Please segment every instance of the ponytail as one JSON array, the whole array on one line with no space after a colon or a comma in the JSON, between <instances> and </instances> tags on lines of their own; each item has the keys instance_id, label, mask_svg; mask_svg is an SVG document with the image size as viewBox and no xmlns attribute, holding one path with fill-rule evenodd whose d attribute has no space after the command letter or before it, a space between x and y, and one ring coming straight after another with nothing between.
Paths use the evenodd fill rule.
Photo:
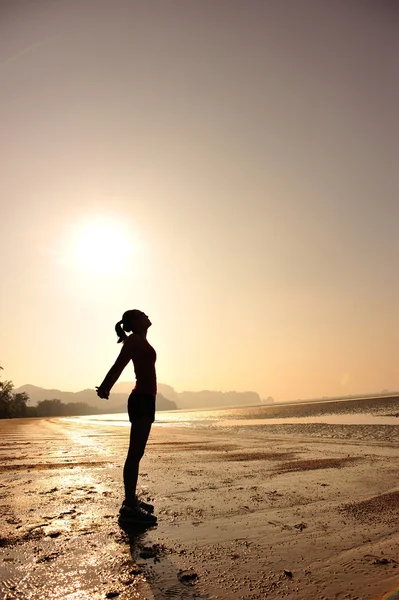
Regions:
<instances>
[{"instance_id":1,"label":"ponytail","mask_svg":"<svg viewBox=\"0 0 399 600\"><path fill-rule=\"evenodd\" d=\"M127 338L126 332L134 332L134 321L141 313L139 310L135 309L131 310L125 312L122 317L122 320L117 323L115 327L115 330L118 336L118 343L124 342Z\"/></svg>"},{"instance_id":2,"label":"ponytail","mask_svg":"<svg viewBox=\"0 0 399 600\"><path fill-rule=\"evenodd\" d=\"M119 338L117 343L119 343L124 342L127 338L128 337L125 332L123 328L123 322L122 320L118 322L115 327L115 330Z\"/></svg>"}]
</instances>

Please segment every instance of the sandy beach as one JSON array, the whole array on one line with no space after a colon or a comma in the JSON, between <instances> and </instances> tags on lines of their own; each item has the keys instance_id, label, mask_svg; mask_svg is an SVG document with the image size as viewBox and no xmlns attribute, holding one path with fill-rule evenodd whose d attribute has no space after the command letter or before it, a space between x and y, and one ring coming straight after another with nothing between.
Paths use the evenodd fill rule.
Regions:
<instances>
[{"instance_id":1,"label":"sandy beach","mask_svg":"<svg viewBox=\"0 0 399 600\"><path fill-rule=\"evenodd\" d=\"M269 598L293 598L301 600L346 600L399 599L399 576L399 497L398 474L399 444L396 427L392 426L392 437L369 437L367 427L352 428L353 435L339 433L339 428L308 427L202 426L181 427L154 424L138 482L144 499L154 500L159 526L147 531L128 534L120 529L116 519L122 498L122 468L128 443L129 428L74 419L17 419L0 421L0 520L0 598L5 599L144 599L183 598L250 600Z\"/></svg>"}]
</instances>

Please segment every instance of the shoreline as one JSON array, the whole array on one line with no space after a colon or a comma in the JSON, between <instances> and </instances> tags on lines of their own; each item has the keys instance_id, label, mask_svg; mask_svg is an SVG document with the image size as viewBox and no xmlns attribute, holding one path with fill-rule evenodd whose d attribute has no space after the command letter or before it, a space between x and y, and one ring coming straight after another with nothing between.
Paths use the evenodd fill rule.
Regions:
<instances>
[{"instance_id":1,"label":"shoreline","mask_svg":"<svg viewBox=\"0 0 399 600\"><path fill-rule=\"evenodd\" d=\"M61 598L66 600L105 597L158 599L170 597L245 600L291 597L301 600L380 599L399 586L399 487L397 481L399 458L399 441L320 438L292 431L265 431L254 426L234 427L153 427L138 482L144 498L154 500L159 526L129 538L116 523L122 492L122 467L127 447L128 429L106 424L78 423L54 418L0 422L0 517L4 525L0 540L0 598Z\"/></svg>"}]
</instances>

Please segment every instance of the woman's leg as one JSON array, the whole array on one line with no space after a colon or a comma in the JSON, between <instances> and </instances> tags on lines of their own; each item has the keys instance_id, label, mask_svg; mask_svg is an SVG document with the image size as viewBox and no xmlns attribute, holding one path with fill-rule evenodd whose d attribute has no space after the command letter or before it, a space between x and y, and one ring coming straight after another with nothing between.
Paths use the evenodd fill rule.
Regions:
<instances>
[{"instance_id":1,"label":"woman's leg","mask_svg":"<svg viewBox=\"0 0 399 600\"><path fill-rule=\"evenodd\" d=\"M146 445L150 432L153 419L139 416L134 418L133 422L131 423L130 440L128 452L124 467L123 473L125 492L125 504L132 507L136 502L136 491L140 461L144 453Z\"/></svg>"}]
</instances>

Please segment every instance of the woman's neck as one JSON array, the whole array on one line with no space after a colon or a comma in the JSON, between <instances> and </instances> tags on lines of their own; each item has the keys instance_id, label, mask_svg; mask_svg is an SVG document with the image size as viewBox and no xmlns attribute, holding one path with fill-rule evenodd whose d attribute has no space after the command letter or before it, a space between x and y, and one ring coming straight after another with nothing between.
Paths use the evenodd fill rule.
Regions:
<instances>
[{"instance_id":1,"label":"woman's neck","mask_svg":"<svg viewBox=\"0 0 399 600\"><path fill-rule=\"evenodd\" d=\"M137 333L134 335L136 335L141 338L141 339L146 340L147 336L147 332L146 331L141 333Z\"/></svg>"}]
</instances>

